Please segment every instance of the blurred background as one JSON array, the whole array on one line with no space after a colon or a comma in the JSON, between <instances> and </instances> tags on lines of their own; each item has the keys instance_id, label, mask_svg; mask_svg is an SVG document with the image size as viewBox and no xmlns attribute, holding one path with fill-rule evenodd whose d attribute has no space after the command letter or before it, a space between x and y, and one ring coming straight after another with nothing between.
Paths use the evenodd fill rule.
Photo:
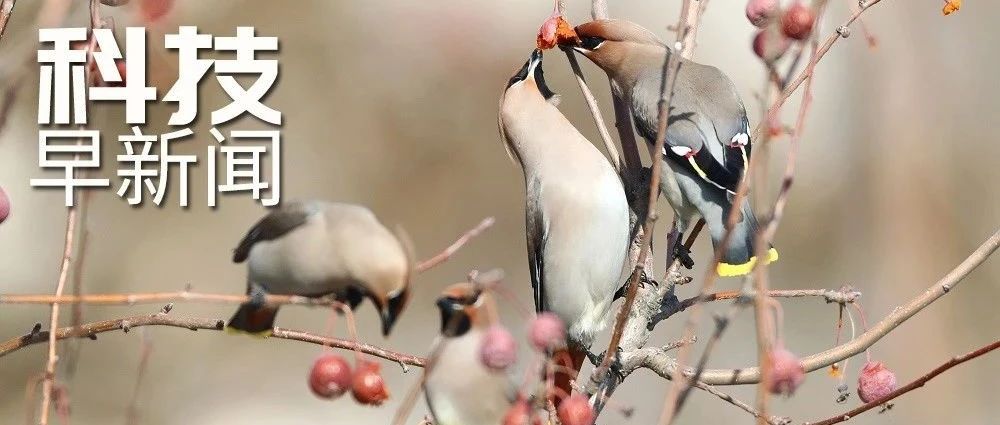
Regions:
<instances>
[{"instance_id":1,"label":"blurred background","mask_svg":"<svg viewBox=\"0 0 1000 425\"><path fill-rule=\"evenodd\" d=\"M236 26L255 26L258 34L280 37L280 79L265 104L283 112L283 199L318 198L367 204L385 223L407 228L422 259L431 256L485 216L496 216L497 224L441 266L417 277L414 300L390 339L382 339L369 303L357 311L361 335L369 343L423 355L440 327L433 300L444 286L462 280L470 269L503 268L507 286L528 306L531 302L523 228L523 183L519 168L507 159L495 128L500 88L533 49L536 29L553 8L550 1L180 1L149 34L150 81L161 99L176 78L176 55L163 49L163 33L189 24L216 36L233 36ZM998 2L972 2L953 16L941 17L939 2L884 1L865 14L879 43L871 50L859 30L837 45L819 66L795 184L776 243L783 257L770 268L775 289L858 287L869 321L876 321L937 280L975 249L1000 224L1000 143L996 142L1000 89L995 80ZM322 348L303 343L153 327L60 346L80 348L77 355L64 354L58 373L70 392L72 424L124 423L133 397L141 424L219 424L386 423L419 374L382 363L392 398L380 408L359 406L347 397L333 402L316 399L307 388L305 376ZM239 294L244 290L244 268L229 261L232 247L266 210L246 195L222 196L216 209L205 206L206 147L210 142L208 113L229 101L210 74L201 86L200 111L193 138L173 146L174 152L200 157L190 177L190 208L179 208L176 187L159 208L148 201L134 209L116 195L115 156L124 151L114 136L127 132L121 104L91 106L91 126L103 131L103 176L115 187L94 192L84 224L90 236L81 277L84 293L114 293L193 290ZM23 65L38 47L36 15L43 2L20 0L0 46L0 75L6 81L26 71L0 142L0 184L13 200L12 216L0 226L0 293L51 293L56 285L65 228L64 192L30 188L29 179L55 175L37 167L37 64ZM974 272L960 288L916 316L874 346L872 354L906 382L954 356L995 340L1000 323L994 304L1000 297L1000 261L993 259ZM958 367L898 401L890 413L859 416L856 424L995 423L1000 356L992 355ZM749 44L754 30L743 16L743 1L712 1L704 15L694 59L722 68L740 89L756 125L761 113L756 99L765 75ZM805 356L833 345L836 308L814 299L784 300L787 348ZM800 421L824 418L860 403L853 387L864 358L857 358L847 369L852 395L845 405L835 404L837 382L822 371L811 374L793 399L775 399L773 411ZM42 343L0 359L0 423L22 423L25 416L25 383L44 370L46 348ZM632 420L607 411L601 423L652 423L658 418L669 382L638 370L614 396L618 404L636 407ZM564 97L561 108L593 142L600 139L562 53L551 51L544 65L550 86ZM635 21L672 41L665 27L676 22L680 1L612 1L610 15ZM727 333L709 367L728 368L753 364L756 356L751 311L745 311ZM678 424L748 422L747 414L706 394L695 391ZM49 323L47 306L0 305L0 340L26 333L35 322ZM279 326L322 332L329 315L325 310L289 307L278 318ZM84 307L86 322L158 311L159 305ZM236 306L179 303L171 315L228 318ZM607 117L612 115L605 77L595 66L580 59ZM150 105L146 133L164 133L173 104ZM851 1L833 1L821 30L825 37L847 17ZM775 189L783 166L788 137L776 142L768 186ZM131 7L102 9L120 27L142 24ZM680 316L658 327L652 344L666 344L679 336ZM87 26L86 1L72 2L64 26ZM509 303L502 306L503 320L518 335L523 334L523 316ZM143 385L135 386L143 339L153 346ZM694 276L700 276L711 250L706 237L696 244ZM573 24L589 19L589 2L569 2L568 18ZM724 388L744 400L753 400L754 387ZM228 129L256 128L253 118L243 118ZM427 413L422 401L412 413L411 424ZM797 100L785 108L785 123L792 123ZM738 286L738 279L721 280L724 289ZM663 219L655 243L664 245ZM347 337L342 319L334 333Z\"/></svg>"}]
</instances>

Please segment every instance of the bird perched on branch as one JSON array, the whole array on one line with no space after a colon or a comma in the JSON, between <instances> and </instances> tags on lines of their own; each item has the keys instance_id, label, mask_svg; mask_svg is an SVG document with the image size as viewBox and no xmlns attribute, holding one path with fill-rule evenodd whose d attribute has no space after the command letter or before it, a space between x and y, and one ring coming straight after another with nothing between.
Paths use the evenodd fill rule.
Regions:
<instances>
[{"instance_id":1,"label":"bird perched on branch","mask_svg":"<svg viewBox=\"0 0 1000 425\"><path fill-rule=\"evenodd\" d=\"M407 302L411 265L409 253L400 240L381 223L369 209L357 205L319 201L288 203L268 214L254 225L234 250L233 259L235 263L248 262L247 292L254 299L243 304L228 323L227 328L253 333L269 332L273 326L278 307L265 305L263 293L315 297L332 295L354 308L367 296L378 308L384 336L388 334Z\"/></svg>"},{"instance_id":2,"label":"bird perched on branch","mask_svg":"<svg viewBox=\"0 0 1000 425\"><path fill-rule=\"evenodd\" d=\"M468 283L459 283L447 287L437 301L441 316L441 334L444 339L435 362L428 370L424 386L427 402L437 425L496 425L501 423L515 396L516 389L506 372L490 369L480 361L480 349L491 323L484 308L492 301L487 293Z\"/></svg>"},{"instance_id":3,"label":"bird perched on branch","mask_svg":"<svg viewBox=\"0 0 1000 425\"><path fill-rule=\"evenodd\" d=\"M597 20L577 26L575 30L580 40L568 46L580 52L608 74L614 91L628 102L638 133L652 146L656 142L660 101L669 73L676 72L676 81L673 87L664 150L664 177L660 182L660 189L675 211L678 235L683 235L691 221L699 215L706 220L716 251L725 235L727 218L736 191L749 163L751 152L747 115L742 101L730 79L717 68L700 64L678 57L676 69L666 70L671 55L676 53L645 28L624 20ZM756 262L754 247L757 222L747 200L740 207L740 217L724 250L717 271L722 277L748 274ZM693 263L680 242L675 244L679 258L690 268ZM777 251L769 247L766 262L777 260Z\"/></svg>"},{"instance_id":4,"label":"bird perched on branch","mask_svg":"<svg viewBox=\"0 0 1000 425\"><path fill-rule=\"evenodd\" d=\"M536 310L554 312L567 326L569 367L578 372L594 339L594 335L605 327L616 291L619 287L629 242L629 209L621 180L609 162L568 120L556 107L558 97L546 86L543 74L541 50L535 50L527 61L509 81L500 103L499 128L509 155L522 166L526 190L526 222L528 257ZM567 393L571 392L568 373L556 373L556 384ZM554 353L557 360L568 357L560 353Z\"/></svg>"}]
</instances>

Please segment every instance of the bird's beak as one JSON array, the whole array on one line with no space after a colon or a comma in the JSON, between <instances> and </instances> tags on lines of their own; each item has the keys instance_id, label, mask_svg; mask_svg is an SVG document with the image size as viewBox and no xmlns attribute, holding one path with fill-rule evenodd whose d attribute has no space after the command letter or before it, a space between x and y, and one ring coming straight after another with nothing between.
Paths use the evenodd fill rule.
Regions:
<instances>
[{"instance_id":1,"label":"bird's beak","mask_svg":"<svg viewBox=\"0 0 1000 425\"><path fill-rule=\"evenodd\" d=\"M399 317L404 309L409 297L408 289L404 289L398 293L389 297L384 304L379 306L380 315L382 326L382 332L384 336L388 336Z\"/></svg>"},{"instance_id":2,"label":"bird's beak","mask_svg":"<svg viewBox=\"0 0 1000 425\"><path fill-rule=\"evenodd\" d=\"M529 61L528 70L534 70L538 66L540 66L542 62L543 56L542 50L538 49L534 49L530 56Z\"/></svg>"}]
</instances>

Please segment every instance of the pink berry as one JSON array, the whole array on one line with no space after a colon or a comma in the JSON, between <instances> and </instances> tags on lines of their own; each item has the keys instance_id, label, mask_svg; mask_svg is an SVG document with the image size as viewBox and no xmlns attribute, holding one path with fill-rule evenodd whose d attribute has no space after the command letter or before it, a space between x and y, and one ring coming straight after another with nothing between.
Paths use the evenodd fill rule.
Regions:
<instances>
[{"instance_id":1,"label":"pink berry","mask_svg":"<svg viewBox=\"0 0 1000 425\"><path fill-rule=\"evenodd\" d=\"M889 370L885 368L881 362L867 362L862 369L858 381L858 387L857 391L859 396L863 402L868 403L882 398L888 395L897 389L897 383L895 374Z\"/></svg>"},{"instance_id":2,"label":"pink berry","mask_svg":"<svg viewBox=\"0 0 1000 425\"><path fill-rule=\"evenodd\" d=\"M560 421L564 425L592 425L594 418L594 413L587 397L581 394L575 394L562 401L557 410L557 415Z\"/></svg>"},{"instance_id":3,"label":"pink berry","mask_svg":"<svg viewBox=\"0 0 1000 425\"><path fill-rule=\"evenodd\" d=\"M9 217L11 209L11 203L10 199L1 186L0 188L0 223L2 223Z\"/></svg>"},{"instance_id":4,"label":"pink berry","mask_svg":"<svg viewBox=\"0 0 1000 425\"><path fill-rule=\"evenodd\" d=\"M780 32L772 28L766 28L758 31L753 40L753 50L756 55L766 62L772 62L778 59L787 51L792 42Z\"/></svg>"},{"instance_id":5,"label":"pink berry","mask_svg":"<svg viewBox=\"0 0 1000 425\"><path fill-rule=\"evenodd\" d=\"M770 376L766 377L768 390L774 394L779 394L788 396L794 393L795 389L805 380L805 371L799 360L794 354L787 350L779 347L773 350L769 353L770 365L771 365Z\"/></svg>"},{"instance_id":6,"label":"pink berry","mask_svg":"<svg viewBox=\"0 0 1000 425\"><path fill-rule=\"evenodd\" d=\"M745 11L747 19L755 26L763 29L774 17L778 15L779 9L778 0L748 0Z\"/></svg>"},{"instance_id":7,"label":"pink berry","mask_svg":"<svg viewBox=\"0 0 1000 425\"><path fill-rule=\"evenodd\" d=\"M352 379L351 389L353 398L361 404L378 406L390 397L385 385L384 381L380 373L380 367L379 363L367 361L361 361L358 364Z\"/></svg>"},{"instance_id":8,"label":"pink berry","mask_svg":"<svg viewBox=\"0 0 1000 425\"><path fill-rule=\"evenodd\" d=\"M324 354L315 361L311 370L308 381L311 390L317 397L324 398L335 398L344 394L351 385L352 375L350 367L345 359L339 355L331 354Z\"/></svg>"},{"instance_id":9,"label":"pink berry","mask_svg":"<svg viewBox=\"0 0 1000 425\"><path fill-rule=\"evenodd\" d=\"M494 325L487 330L482 340L480 350L480 359L483 364L489 368L497 371L504 370L510 366L516 361L517 351L517 345L515 340L508 330L499 325Z\"/></svg>"},{"instance_id":10,"label":"pink berry","mask_svg":"<svg viewBox=\"0 0 1000 425\"><path fill-rule=\"evenodd\" d=\"M566 333L564 324L558 316L550 312L542 312L535 317L530 326L529 335L530 342L537 350L542 352L560 347L565 344Z\"/></svg>"},{"instance_id":11,"label":"pink berry","mask_svg":"<svg viewBox=\"0 0 1000 425\"><path fill-rule=\"evenodd\" d=\"M797 2L786 10L781 18L782 30L787 37L797 40L804 40L808 38L813 28L815 16L811 8L800 2Z\"/></svg>"},{"instance_id":12,"label":"pink berry","mask_svg":"<svg viewBox=\"0 0 1000 425\"><path fill-rule=\"evenodd\" d=\"M517 400L510 407L504 417L502 424L505 425L532 425L532 414L530 405L523 396L519 396Z\"/></svg>"},{"instance_id":13,"label":"pink berry","mask_svg":"<svg viewBox=\"0 0 1000 425\"><path fill-rule=\"evenodd\" d=\"M170 12L173 7L175 0L142 0L139 4L139 12L143 19L148 23L153 23L159 21Z\"/></svg>"}]
</instances>

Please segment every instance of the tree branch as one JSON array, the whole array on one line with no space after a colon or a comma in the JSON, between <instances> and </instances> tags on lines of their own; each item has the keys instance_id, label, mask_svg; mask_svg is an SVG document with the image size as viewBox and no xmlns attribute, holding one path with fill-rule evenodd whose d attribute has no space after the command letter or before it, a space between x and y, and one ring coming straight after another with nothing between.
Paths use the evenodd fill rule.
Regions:
<instances>
[{"instance_id":1,"label":"tree branch","mask_svg":"<svg viewBox=\"0 0 1000 425\"><path fill-rule=\"evenodd\" d=\"M873 408L884 404L908 392L924 386L930 380L953 367L986 354L1000 347L1000 339L992 343L966 354L954 357L948 361L917 379L906 385L901 387L882 398L872 401L850 411L818 422L807 422L806 425L830 425L846 421L855 417L860 414Z\"/></svg>"},{"instance_id":2,"label":"tree branch","mask_svg":"<svg viewBox=\"0 0 1000 425\"><path fill-rule=\"evenodd\" d=\"M15 0L3 0L0 3L0 40L2 38L15 5Z\"/></svg>"},{"instance_id":3,"label":"tree branch","mask_svg":"<svg viewBox=\"0 0 1000 425\"><path fill-rule=\"evenodd\" d=\"M494 217L487 217L480 222L477 226L469 230L462 235L452 244L436 255L417 264L414 269L418 273L423 272L447 260L456 252L464 246L468 241L477 236L495 223Z\"/></svg>"},{"instance_id":4,"label":"tree branch","mask_svg":"<svg viewBox=\"0 0 1000 425\"><path fill-rule=\"evenodd\" d=\"M597 102L587 84L581 70L575 55L572 49L563 49L570 64L579 86L587 103L605 147L616 170L620 174L625 167L625 163L616 148L613 140L607 128Z\"/></svg>"},{"instance_id":5,"label":"tree branch","mask_svg":"<svg viewBox=\"0 0 1000 425\"><path fill-rule=\"evenodd\" d=\"M815 68L814 66L805 69L792 81L788 83L773 105L767 111L764 117L755 129L751 139L756 140L761 137L764 126L768 123L770 118L779 110L784 103L813 72ZM881 0L862 0L857 3L861 6L832 34L825 40L823 44L816 53L815 62L819 62L838 40L842 37L840 29L848 27L854 23L869 8L881 2Z\"/></svg>"},{"instance_id":6,"label":"tree branch","mask_svg":"<svg viewBox=\"0 0 1000 425\"><path fill-rule=\"evenodd\" d=\"M144 315L101 321L57 329L54 333L39 330L40 326L28 334L20 337L16 337L0 343L0 358L20 349L51 339L84 338L97 339L97 334L119 330L126 332L136 327L149 326L164 326L182 328L193 330L223 330L226 322L220 319L172 317L167 314L169 307L154 315ZM275 327L270 338L293 340L341 349L356 351L388 360L404 365L423 367L426 360L417 356L392 351L371 345L352 341L312 334L307 332Z\"/></svg>"},{"instance_id":7,"label":"tree branch","mask_svg":"<svg viewBox=\"0 0 1000 425\"><path fill-rule=\"evenodd\" d=\"M855 339L826 351L803 358L801 363L807 372L814 371L858 354L874 344L894 329L932 303L947 294L961 283L965 277L981 264L1000 247L1000 228L961 263L924 292L896 310ZM736 369L707 369L701 374L700 381L712 385L736 385L755 384L760 381L760 370L756 366ZM629 359L632 363L649 369L665 378L672 379L675 373L682 373L689 377L693 371L689 368L684 368L683 372L678 371L677 360L664 354L641 353L649 357Z\"/></svg>"}]
</instances>

